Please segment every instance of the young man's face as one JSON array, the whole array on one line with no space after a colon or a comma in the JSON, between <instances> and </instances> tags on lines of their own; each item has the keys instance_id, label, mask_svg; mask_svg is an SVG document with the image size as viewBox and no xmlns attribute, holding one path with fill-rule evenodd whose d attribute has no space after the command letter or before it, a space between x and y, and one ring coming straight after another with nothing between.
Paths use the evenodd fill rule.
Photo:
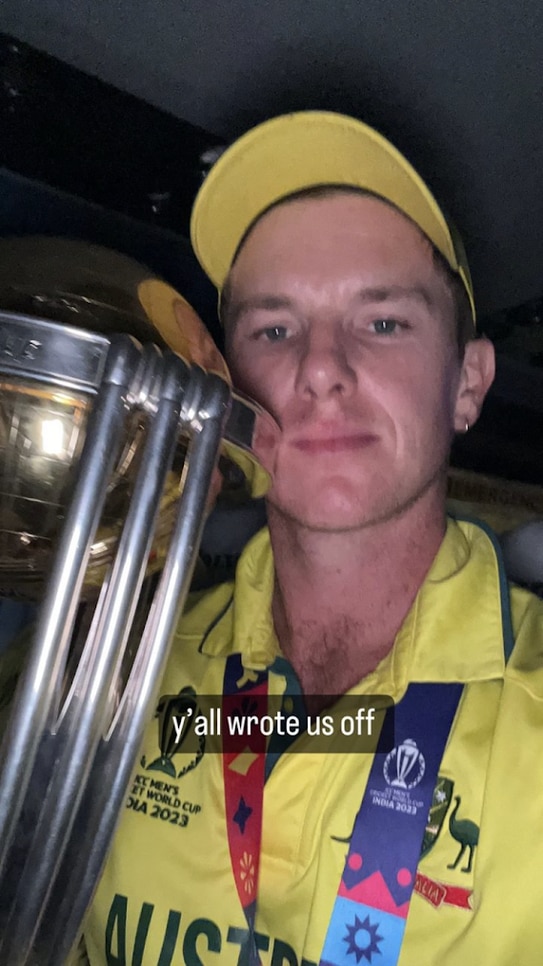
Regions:
<instances>
[{"instance_id":1,"label":"young man's face","mask_svg":"<svg viewBox=\"0 0 543 966\"><path fill-rule=\"evenodd\" d=\"M378 199L353 194L336 194L317 199L302 199L277 207L264 216L249 235L231 271L226 353L235 383L270 411L284 431L275 458L269 501L288 516L313 529L347 530L393 517L434 487L441 487L452 436L476 416L466 404L466 374L458 356L452 296L433 259L430 245L408 219Z\"/></svg>"}]
</instances>

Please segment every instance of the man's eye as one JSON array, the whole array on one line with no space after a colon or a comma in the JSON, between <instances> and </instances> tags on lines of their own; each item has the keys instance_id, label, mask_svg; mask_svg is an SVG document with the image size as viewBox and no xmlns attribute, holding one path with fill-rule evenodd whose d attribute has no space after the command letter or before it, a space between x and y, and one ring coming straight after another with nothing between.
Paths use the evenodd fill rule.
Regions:
<instances>
[{"instance_id":1,"label":"man's eye","mask_svg":"<svg viewBox=\"0 0 543 966\"><path fill-rule=\"evenodd\" d=\"M375 319L371 324L373 331L377 334L392 335L400 326L398 320L390 318Z\"/></svg>"},{"instance_id":2,"label":"man's eye","mask_svg":"<svg viewBox=\"0 0 543 966\"><path fill-rule=\"evenodd\" d=\"M288 334L288 330L286 326L280 325L276 325L274 326L270 326L260 329L256 334L256 338L261 338L269 342L276 342L284 340Z\"/></svg>"}]
</instances>

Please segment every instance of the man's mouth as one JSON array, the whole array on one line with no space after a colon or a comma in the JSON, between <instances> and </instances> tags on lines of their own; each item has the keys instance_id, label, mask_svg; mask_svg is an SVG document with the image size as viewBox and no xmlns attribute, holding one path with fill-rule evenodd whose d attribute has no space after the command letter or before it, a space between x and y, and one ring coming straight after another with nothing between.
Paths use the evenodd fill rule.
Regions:
<instances>
[{"instance_id":1,"label":"man's mouth","mask_svg":"<svg viewBox=\"0 0 543 966\"><path fill-rule=\"evenodd\" d=\"M377 441L377 437L373 434L367 433L343 433L331 434L327 433L322 435L310 435L293 440L291 445L302 452L310 454L329 454L354 451L366 448Z\"/></svg>"}]
</instances>

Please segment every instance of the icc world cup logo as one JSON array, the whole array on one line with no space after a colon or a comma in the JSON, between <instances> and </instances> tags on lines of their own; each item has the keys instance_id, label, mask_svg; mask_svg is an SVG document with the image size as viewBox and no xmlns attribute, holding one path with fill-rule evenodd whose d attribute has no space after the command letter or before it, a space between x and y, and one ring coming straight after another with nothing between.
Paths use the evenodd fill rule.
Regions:
<instances>
[{"instance_id":1,"label":"icc world cup logo","mask_svg":"<svg viewBox=\"0 0 543 966\"><path fill-rule=\"evenodd\" d=\"M403 789L410 789L418 785L424 776L425 768L425 760L413 739L406 739L398 746L393 749L386 757L383 768L383 772L385 779L390 786Z\"/></svg>"}]
</instances>

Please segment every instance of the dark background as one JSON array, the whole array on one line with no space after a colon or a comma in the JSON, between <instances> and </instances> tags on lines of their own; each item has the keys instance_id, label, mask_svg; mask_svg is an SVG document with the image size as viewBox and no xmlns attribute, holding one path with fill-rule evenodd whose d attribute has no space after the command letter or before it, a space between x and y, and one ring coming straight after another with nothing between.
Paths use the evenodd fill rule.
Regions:
<instances>
[{"instance_id":1,"label":"dark background","mask_svg":"<svg viewBox=\"0 0 543 966\"><path fill-rule=\"evenodd\" d=\"M194 2L187 0L71 0L4 0L0 17L0 121L0 233L62 233L109 245L143 260L183 292L217 336L214 295L191 256L187 232L190 208L211 152L256 121L284 110L322 107L348 111L375 125L409 156L453 217L464 238L474 279L482 330L493 338L498 352L498 377L478 425L454 450L456 464L526 482L540 483L543 475L543 96L543 4L538 0L524 0L522 5L482 0L386 0L327 2L323 0L275 0L261 5L242 0Z\"/></svg>"},{"instance_id":2,"label":"dark background","mask_svg":"<svg viewBox=\"0 0 543 966\"><path fill-rule=\"evenodd\" d=\"M258 121L281 111L307 107L346 110L375 125L406 153L447 206L465 236L482 313L518 305L541 295L543 255L543 136L542 107L543 3L534 0L376 0L136 0L3 0L0 10L0 29L90 74L226 141ZM137 128L123 106L111 119L109 137L121 147L127 141L149 168L139 184L132 165L126 190L168 191L170 177L184 179L181 151L172 155L167 135L148 119ZM100 108L91 99L81 100L78 114L88 142L97 136L101 123ZM61 84L53 93L58 113L63 111L76 92ZM15 100L24 99L28 87L15 79Z\"/></svg>"}]
</instances>

